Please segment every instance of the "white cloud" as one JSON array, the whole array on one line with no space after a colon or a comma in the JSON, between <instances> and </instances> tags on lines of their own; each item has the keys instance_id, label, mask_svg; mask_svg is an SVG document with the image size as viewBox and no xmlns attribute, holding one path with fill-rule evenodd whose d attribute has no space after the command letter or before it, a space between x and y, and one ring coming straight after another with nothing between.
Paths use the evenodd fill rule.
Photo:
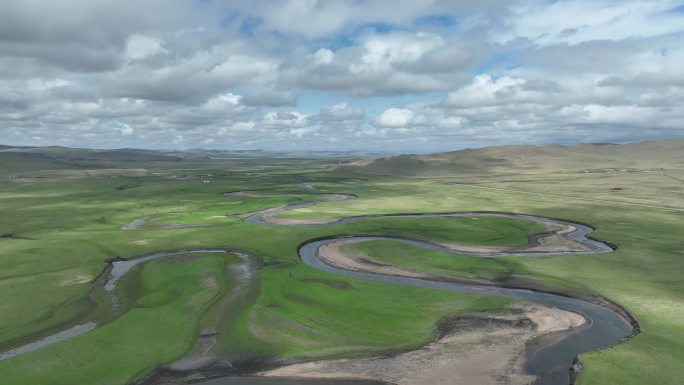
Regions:
<instances>
[{"instance_id":1,"label":"white cloud","mask_svg":"<svg viewBox=\"0 0 684 385\"><path fill-rule=\"evenodd\" d=\"M671 12L681 1L609 0L527 1L396 1L388 13L386 1L347 2L308 0L241 2L169 2L164 0L103 2L76 0L56 3L28 0L3 4L0 23L5 39L0 42L0 137L9 143L90 146L192 147L220 137L222 147L316 147L336 142L340 146L408 149L502 143L595 140L608 141L683 136L684 74L684 12Z\"/></svg>"},{"instance_id":2,"label":"white cloud","mask_svg":"<svg viewBox=\"0 0 684 385\"><path fill-rule=\"evenodd\" d=\"M371 33L363 34L356 45L339 49L329 61L323 59L322 49L318 51L299 73L293 74L294 81L306 87L321 89L331 89L344 91L357 95L400 94L410 92L444 91L454 84L462 80L463 71L476 55L462 42L448 41L438 34L417 31L412 33L406 32L395 32L379 35Z\"/></svg>"},{"instance_id":3,"label":"white cloud","mask_svg":"<svg viewBox=\"0 0 684 385\"><path fill-rule=\"evenodd\" d=\"M122 124L121 128L119 129L122 135L126 136L131 135L134 133L134 129L128 125L126 124Z\"/></svg>"},{"instance_id":4,"label":"white cloud","mask_svg":"<svg viewBox=\"0 0 684 385\"><path fill-rule=\"evenodd\" d=\"M220 94L213 97L206 101L201 107L203 113L224 114L228 113L231 114L238 114L254 110L244 105L241 103L242 96L231 93L224 94Z\"/></svg>"},{"instance_id":5,"label":"white cloud","mask_svg":"<svg viewBox=\"0 0 684 385\"><path fill-rule=\"evenodd\" d=\"M256 123L254 122L236 122L231 126L231 130L240 132L238 131L248 132L252 130L255 127Z\"/></svg>"},{"instance_id":6,"label":"white cloud","mask_svg":"<svg viewBox=\"0 0 684 385\"><path fill-rule=\"evenodd\" d=\"M399 33L379 36L371 35L364 40L363 45L363 53L359 58L358 62L352 63L349 67L351 73L357 75L366 72L390 70L394 64L415 62L428 52L444 45L443 39L440 36L428 33L419 32L414 34Z\"/></svg>"},{"instance_id":7,"label":"white cloud","mask_svg":"<svg viewBox=\"0 0 684 385\"><path fill-rule=\"evenodd\" d=\"M168 51L162 47L161 41L150 37L138 35L133 35L128 38L126 45L126 55L129 60L134 60L143 59L159 53L168 53Z\"/></svg>"},{"instance_id":8,"label":"white cloud","mask_svg":"<svg viewBox=\"0 0 684 385\"><path fill-rule=\"evenodd\" d=\"M314 60L315 64L320 65L330 64L332 61L334 57L334 53L330 50L325 48L320 48L314 55Z\"/></svg>"},{"instance_id":9,"label":"white cloud","mask_svg":"<svg viewBox=\"0 0 684 385\"><path fill-rule=\"evenodd\" d=\"M309 117L296 111L290 112L268 112L260 121L258 125L263 128L301 128L310 125Z\"/></svg>"},{"instance_id":10,"label":"white cloud","mask_svg":"<svg viewBox=\"0 0 684 385\"><path fill-rule=\"evenodd\" d=\"M315 120L331 122L338 121L356 121L364 118L365 114L363 109L351 106L348 102L343 102L334 105L328 108L321 109L321 111L315 116Z\"/></svg>"},{"instance_id":11,"label":"white cloud","mask_svg":"<svg viewBox=\"0 0 684 385\"><path fill-rule=\"evenodd\" d=\"M380 116L375 119L375 125L384 128L403 128L416 125L422 125L426 123L425 119L422 115L418 115L412 110L400 108L389 108L383 112Z\"/></svg>"},{"instance_id":12,"label":"white cloud","mask_svg":"<svg viewBox=\"0 0 684 385\"><path fill-rule=\"evenodd\" d=\"M302 138L309 130L308 130L304 128L295 128L290 130L289 129L289 133L294 136L298 138Z\"/></svg>"},{"instance_id":13,"label":"white cloud","mask_svg":"<svg viewBox=\"0 0 684 385\"><path fill-rule=\"evenodd\" d=\"M515 17L511 18L512 29L499 36L500 41L512 40L521 36L542 44L565 43L576 44L584 41L599 40L617 40L635 37L646 37L664 35L682 31L684 24L684 14L667 12L681 5L681 2L672 0L654 1L643 0L607 1L581 0L577 1L564 1L548 3L542 2L525 2L513 8Z\"/></svg>"},{"instance_id":14,"label":"white cloud","mask_svg":"<svg viewBox=\"0 0 684 385\"><path fill-rule=\"evenodd\" d=\"M520 86L526 82L522 79L504 77L494 80L489 74L483 74L475 77L470 84L454 92L449 93L444 102L448 106L460 107L473 106L492 105L510 102L511 98L524 99L520 94L521 93Z\"/></svg>"},{"instance_id":15,"label":"white cloud","mask_svg":"<svg viewBox=\"0 0 684 385\"><path fill-rule=\"evenodd\" d=\"M439 120L439 126L445 128L458 128L463 127L467 125L468 121L466 118L455 116L448 116L450 117L445 117Z\"/></svg>"},{"instance_id":16,"label":"white cloud","mask_svg":"<svg viewBox=\"0 0 684 385\"><path fill-rule=\"evenodd\" d=\"M264 20L260 28L270 31L277 31L281 33L301 35L310 38L314 38L336 33L347 28L371 22L409 22L415 18L433 12L431 1L420 2L410 1L396 1L391 3L391 13L388 9L388 3L384 1L371 1L359 2L337 1L303 0L295 0L291 1L270 1L246 2L235 6L243 8L245 12L252 13Z\"/></svg>"}]
</instances>

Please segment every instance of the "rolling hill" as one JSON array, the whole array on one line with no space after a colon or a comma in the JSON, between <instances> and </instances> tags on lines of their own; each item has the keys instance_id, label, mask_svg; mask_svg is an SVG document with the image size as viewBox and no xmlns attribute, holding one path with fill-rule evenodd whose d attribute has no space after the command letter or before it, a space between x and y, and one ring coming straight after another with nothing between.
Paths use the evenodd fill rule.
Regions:
<instances>
[{"instance_id":1,"label":"rolling hill","mask_svg":"<svg viewBox=\"0 0 684 385\"><path fill-rule=\"evenodd\" d=\"M666 140L629 143L630 144L581 144L570 146L555 145L537 146L522 145L490 147L424 155L403 155L359 160L335 166L335 171L339 171L378 175L401 176L430 177L463 175L467 176L501 174L531 174L562 171L571 172L627 172L652 169L684 169L684 140Z\"/></svg>"},{"instance_id":2,"label":"rolling hill","mask_svg":"<svg viewBox=\"0 0 684 385\"><path fill-rule=\"evenodd\" d=\"M64 171L73 170L79 172L86 170L99 170L110 169L114 170L127 169L142 169L151 163L162 164L173 164L192 159L197 159L197 155L193 153L169 153L150 150L128 149L116 149L106 150L71 148L58 146L40 147L0 146L0 173L7 174L33 173L59 170ZM207 155L203 155L199 158L207 159ZM135 174L139 174L138 170Z\"/></svg>"}]
</instances>

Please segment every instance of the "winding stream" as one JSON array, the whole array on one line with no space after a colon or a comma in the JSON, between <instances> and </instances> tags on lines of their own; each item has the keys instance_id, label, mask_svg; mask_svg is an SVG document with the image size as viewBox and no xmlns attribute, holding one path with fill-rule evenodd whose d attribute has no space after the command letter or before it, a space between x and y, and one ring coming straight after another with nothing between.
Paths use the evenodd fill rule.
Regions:
<instances>
[{"instance_id":1,"label":"winding stream","mask_svg":"<svg viewBox=\"0 0 684 385\"><path fill-rule=\"evenodd\" d=\"M318 252L321 247L353 238L346 237L332 237L327 239L310 241L300 246L299 255L302 261L309 266L324 271L345 276L383 283L399 284L445 291L461 292L469 294L503 296L558 308L581 314L587 319L586 323L561 339L550 344L539 347L528 355L524 368L527 373L537 376L536 385L566 385L570 383L570 370L576 357L580 354L617 344L633 334L633 326L624 317L613 309L581 299L527 289L438 281L421 278L413 278L347 270L324 263L319 257ZM366 215L349 217L322 222L296 224L310 226L329 225L354 222L370 218L427 218L489 216L510 217L575 227L564 236L589 247L584 251L535 252L501 252L483 253L466 252L428 242L390 237L353 237L354 241L389 240L424 248L435 249L452 253L472 255L485 258L523 256L543 256L596 254L612 252L612 248L606 244L587 237L594 229L586 225L568 221L524 214L477 212L458 212L460 213ZM308 206L315 203L298 203L257 212L244 220L254 224L287 225L273 218L277 213ZM347 194L336 194L332 200L354 199L355 196Z\"/></svg>"},{"instance_id":2,"label":"winding stream","mask_svg":"<svg viewBox=\"0 0 684 385\"><path fill-rule=\"evenodd\" d=\"M575 358L579 354L615 344L632 334L632 327L623 317L612 310L581 299L525 289L506 288L495 286L458 283L386 275L341 269L322 262L318 257L318 251L320 247L340 241L340 237L306 243L300 247L299 254L303 262L312 267L324 271L351 277L385 283L408 285L417 287L482 295L504 296L559 308L581 314L589 321L564 338L550 345L544 346L531 353L525 363L525 371L529 374L537 375L538 379L534 384L545 385L567 385L570 381L569 372ZM390 240L422 247L433 247L426 243L388 237L354 237L354 241L377 240ZM445 250L454 253L462 253L451 250Z\"/></svg>"},{"instance_id":3,"label":"winding stream","mask_svg":"<svg viewBox=\"0 0 684 385\"><path fill-rule=\"evenodd\" d=\"M461 254L467 254L485 258L513 256L538 256L592 254L606 253L612 251L608 245L586 237L593 230L589 226L563 220L520 214L484 212L468 212L433 214L396 214L355 216L326 221L280 221L274 218L277 213L317 204L322 201L334 201L357 198L350 194L327 194L326 198L319 201L298 203L259 211L245 218L246 222L263 225L316 226L346 223L372 218L425 218L491 216L519 218L574 228L563 235L585 246L585 250L549 252L469 252L428 242L383 236L335 237L314 240L304 243L298 250L301 260L310 267L330 273L382 283L406 285L437 290L483 295L503 296L567 310L583 315L588 321L559 340L539 347L528 355L524 368L528 374L537 375L537 385L567 385L570 381L569 371L577 355L619 343L633 333L633 326L615 310L607 306L601 306L586 300L521 288L508 288L491 285L438 281L427 278L413 278L342 269L325 263L319 258L319 249L323 246L352 239L356 241L387 240L409 244L414 246ZM195 249L154 253L132 259L112 262L104 288L111 298L113 309L119 305L115 290L119 281L133 266L155 259L184 253L235 252L224 249ZM87 332L95 328L98 324L94 321L82 324L8 351L0 353L0 360L24 354ZM358 380L329 381L309 380L288 380L273 378L225 378L200 382L205 385L234 384L274 384L283 385L292 383L321 384L375 384L379 382Z\"/></svg>"},{"instance_id":4,"label":"winding stream","mask_svg":"<svg viewBox=\"0 0 684 385\"><path fill-rule=\"evenodd\" d=\"M119 306L119 301L116 291L117 285L122 277L130 271L135 266L145 262L163 257L168 257L181 254L196 253L225 253L232 252L224 249L189 249L187 250L177 250L150 254L128 259L116 260L110 263L107 269L108 273L107 279L104 284L104 288L111 300L111 308L116 311ZM72 327L10 350L0 353L0 361L4 360L37 350L44 347L55 344L88 332L96 328L99 324L95 319L85 323L76 325Z\"/></svg>"}]
</instances>

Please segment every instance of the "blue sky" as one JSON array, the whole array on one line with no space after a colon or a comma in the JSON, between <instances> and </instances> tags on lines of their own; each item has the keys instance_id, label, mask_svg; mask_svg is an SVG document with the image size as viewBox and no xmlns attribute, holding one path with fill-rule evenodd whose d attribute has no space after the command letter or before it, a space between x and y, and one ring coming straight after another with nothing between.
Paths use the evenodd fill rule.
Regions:
<instances>
[{"instance_id":1,"label":"blue sky","mask_svg":"<svg viewBox=\"0 0 684 385\"><path fill-rule=\"evenodd\" d=\"M315 0L249 1L122 0L116 1L59 0L0 1L0 144L55 145L106 148L126 147L302 150L360 150L402 152L428 152L494 145L632 141L684 137L684 3L680 1L436 1L319 1Z\"/></svg>"}]
</instances>

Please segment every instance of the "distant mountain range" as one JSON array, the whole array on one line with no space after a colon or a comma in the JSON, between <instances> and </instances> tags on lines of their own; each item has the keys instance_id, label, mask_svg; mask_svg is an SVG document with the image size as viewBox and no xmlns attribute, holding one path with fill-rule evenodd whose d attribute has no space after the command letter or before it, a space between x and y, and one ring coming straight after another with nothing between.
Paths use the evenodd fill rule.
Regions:
<instances>
[{"instance_id":1,"label":"distant mountain range","mask_svg":"<svg viewBox=\"0 0 684 385\"><path fill-rule=\"evenodd\" d=\"M55 146L37 147L0 145L0 170L3 174L55 170L88 170L111 169L144 170L153 164L172 167L195 164L216 163L254 159L282 159L331 158L340 163L332 169L339 171L379 175L424 177L539 173L555 171L590 172L627 172L646 169L684 169L684 140L664 140L639 142L618 145L605 143L566 146L558 145L533 146L529 145L501 146L422 155L406 155L386 156L360 151L353 152L339 151L290 151L239 150L233 151L196 149L183 151L132 149L90 149Z\"/></svg>"},{"instance_id":2,"label":"distant mountain range","mask_svg":"<svg viewBox=\"0 0 684 385\"><path fill-rule=\"evenodd\" d=\"M171 150L154 150L123 148L119 149L97 149L73 148L58 146L37 147L0 145L0 173L7 174L56 170L68 170L137 169L141 170L149 167L153 163L159 166L167 166L171 167L196 164L223 163L230 161L253 159L269 159L330 158L344 160L364 158L377 154L370 154L365 152L323 151L303 151L283 152L256 150L244 150L232 151L196 149L183 151Z\"/></svg>"},{"instance_id":3,"label":"distant mountain range","mask_svg":"<svg viewBox=\"0 0 684 385\"><path fill-rule=\"evenodd\" d=\"M664 140L637 142L626 144L581 144L569 146L555 145L538 146L522 145L489 147L423 155L402 155L359 160L337 166L334 170L368 174L400 176L436 177L441 176L503 174L540 173L553 171L592 172L627 172L646 169L684 169L684 140Z\"/></svg>"}]
</instances>

